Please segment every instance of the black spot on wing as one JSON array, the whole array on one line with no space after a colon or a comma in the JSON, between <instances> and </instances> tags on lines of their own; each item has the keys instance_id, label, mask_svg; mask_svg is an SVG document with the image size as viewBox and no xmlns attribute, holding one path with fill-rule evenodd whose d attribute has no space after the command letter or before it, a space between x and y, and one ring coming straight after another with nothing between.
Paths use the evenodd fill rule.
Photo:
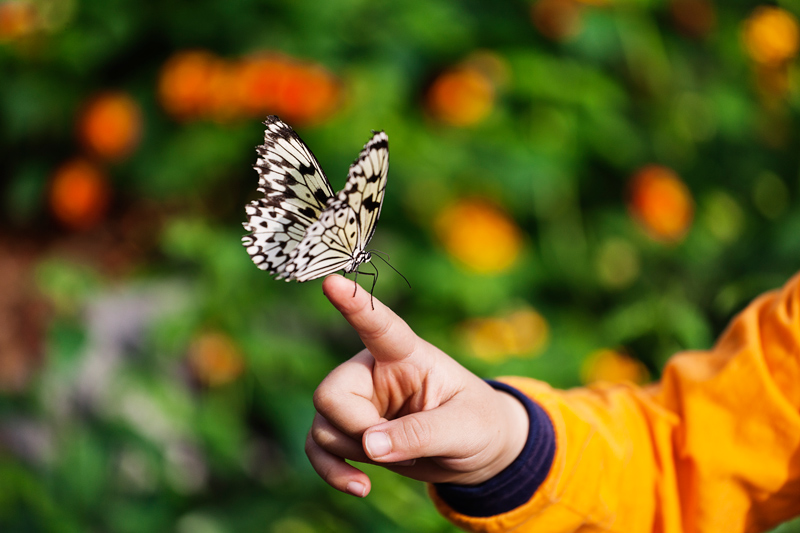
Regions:
<instances>
[{"instance_id":1,"label":"black spot on wing","mask_svg":"<svg viewBox=\"0 0 800 533\"><path fill-rule=\"evenodd\" d=\"M302 164L296 168L305 176L313 176L315 172L314 166L306 164Z\"/></svg>"},{"instance_id":2,"label":"black spot on wing","mask_svg":"<svg viewBox=\"0 0 800 533\"><path fill-rule=\"evenodd\" d=\"M374 149L388 149L388 137L384 136L380 136L376 138L370 143L368 143L368 147ZM382 130L378 132L373 132L374 136L384 131Z\"/></svg>"},{"instance_id":3,"label":"black spot on wing","mask_svg":"<svg viewBox=\"0 0 800 533\"><path fill-rule=\"evenodd\" d=\"M371 212L380 208L382 203L373 199L373 195L370 195L362 200L363 209L364 208Z\"/></svg>"},{"instance_id":4,"label":"black spot on wing","mask_svg":"<svg viewBox=\"0 0 800 533\"><path fill-rule=\"evenodd\" d=\"M313 209L309 207L304 207L306 208L302 208L298 209L299 213L310 218L316 217L317 214L314 209Z\"/></svg>"},{"instance_id":5,"label":"black spot on wing","mask_svg":"<svg viewBox=\"0 0 800 533\"><path fill-rule=\"evenodd\" d=\"M321 205L325 205L328 201L334 198L328 194L324 189L318 189L314 191L314 197Z\"/></svg>"}]
</instances>

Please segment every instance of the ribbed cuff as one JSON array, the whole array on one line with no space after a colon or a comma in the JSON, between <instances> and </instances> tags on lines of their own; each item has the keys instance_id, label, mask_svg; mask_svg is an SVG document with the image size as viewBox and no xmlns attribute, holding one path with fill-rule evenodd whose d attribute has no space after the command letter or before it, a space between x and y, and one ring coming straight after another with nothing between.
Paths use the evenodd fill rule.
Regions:
<instances>
[{"instance_id":1,"label":"ribbed cuff","mask_svg":"<svg viewBox=\"0 0 800 533\"><path fill-rule=\"evenodd\" d=\"M492 478L478 485L461 485L449 483L434 484L437 493L442 500L454 510L462 514L475 517L489 517L510 511L526 503L530 499L549 473L555 453L555 435L552 423L544 410L535 402L516 389L501 382L487 381L493 388L510 394L519 400L525 407L530 421L528 438L523 449L519 455L509 466Z\"/></svg>"}]
</instances>

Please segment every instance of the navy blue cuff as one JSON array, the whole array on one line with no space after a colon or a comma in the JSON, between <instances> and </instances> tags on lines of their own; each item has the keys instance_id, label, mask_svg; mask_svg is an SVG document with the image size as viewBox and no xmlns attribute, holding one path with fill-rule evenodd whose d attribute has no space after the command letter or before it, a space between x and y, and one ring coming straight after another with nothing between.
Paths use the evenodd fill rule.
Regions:
<instances>
[{"instance_id":1,"label":"navy blue cuff","mask_svg":"<svg viewBox=\"0 0 800 533\"><path fill-rule=\"evenodd\" d=\"M434 484L437 493L442 500L454 510L462 514L474 517L489 517L510 511L526 503L530 499L549 473L553 460L556 446L553 425L545 411L535 402L511 386L496 381L486 381L495 389L509 393L520 401L525 407L530 420L528 437L524 447L520 454L509 466L492 478L478 485L461 485L449 483Z\"/></svg>"}]
</instances>

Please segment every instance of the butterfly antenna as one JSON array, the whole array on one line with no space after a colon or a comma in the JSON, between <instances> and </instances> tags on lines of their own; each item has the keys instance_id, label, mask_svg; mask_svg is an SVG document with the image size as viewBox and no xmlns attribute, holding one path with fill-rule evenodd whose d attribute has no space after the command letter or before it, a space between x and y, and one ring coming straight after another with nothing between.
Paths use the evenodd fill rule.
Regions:
<instances>
[{"instance_id":1,"label":"butterfly antenna","mask_svg":"<svg viewBox=\"0 0 800 533\"><path fill-rule=\"evenodd\" d=\"M375 256L383 261L399 275L402 277L407 284L410 289L411 287L410 283L408 280L401 272L394 267L385 259L379 255L375 255Z\"/></svg>"},{"instance_id":2,"label":"butterfly antenna","mask_svg":"<svg viewBox=\"0 0 800 533\"><path fill-rule=\"evenodd\" d=\"M390 259L390 257L388 253L378 250L374 249L369 251L372 253L377 253L382 254L386 256L386 259Z\"/></svg>"}]
</instances>

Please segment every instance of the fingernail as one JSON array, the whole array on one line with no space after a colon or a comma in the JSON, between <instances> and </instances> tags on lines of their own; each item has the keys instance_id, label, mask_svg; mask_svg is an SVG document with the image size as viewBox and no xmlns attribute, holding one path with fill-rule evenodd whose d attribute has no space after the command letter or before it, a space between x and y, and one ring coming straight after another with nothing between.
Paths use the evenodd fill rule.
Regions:
<instances>
[{"instance_id":1,"label":"fingernail","mask_svg":"<svg viewBox=\"0 0 800 533\"><path fill-rule=\"evenodd\" d=\"M376 432L367 435L365 441L366 451L371 458L376 459L385 456L391 452L391 441L385 433L380 432Z\"/></svg>"},{"instance_id":2,"label":"fingernail","mask_svg":"<svg viewBox=\"0 0 800 533\"><path fill-rule=\"evenodd\" d=\"M346 488L346 492L350 493L352 495L359 497L364 497L366 488L365 485L359 482L352 481L347 484Z\"/></svg>"}]
</instances>

